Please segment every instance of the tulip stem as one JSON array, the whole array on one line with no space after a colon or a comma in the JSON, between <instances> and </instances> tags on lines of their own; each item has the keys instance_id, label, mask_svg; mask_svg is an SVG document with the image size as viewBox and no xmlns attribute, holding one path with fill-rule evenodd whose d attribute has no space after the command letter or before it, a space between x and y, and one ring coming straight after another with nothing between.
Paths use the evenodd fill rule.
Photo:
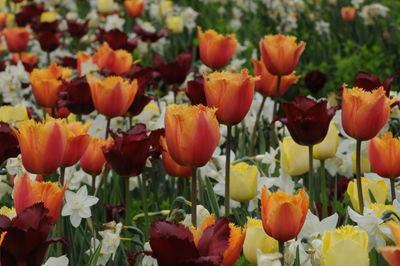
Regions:
<instances>
[{"instance_id":1,"label":"tulip stem","mask_svg":"<svg viewBox=\"0 0 400 266\"><path fill-rule=\"evenodd\" d=\"M147 229L148 227L149 222L148 207L146 199L146 184L145 179L143 174L137 177L138 179L141 191L141 195L143 204L144 215L146 227ZM129 194L129 185L127 193ZM128 179L129 181L129 178Z\"/></svg>"},{"instance_id":2,"label":"tulip stem","mask_svg":"<svg viewBox=\"0 0 400 266\"><path fill-rule=\"evenodd\" d=\"M130 218L130 211L131 207L130 204L131 200L130 199L129 182L129 177L124 177L124 181L125 195L125 224L130 224L129 220ZM138 177L139 181L139 186L141 187L140 177ZM142 198L142 203L144 206L143 196Z\"/></svg>"},{"instance_id":3,"label":"tulip stem","mask_svg":"<svg viewBox=\"0 0 400 266\"><path fill-rule=\"evenodd\" d=\"M191 195L191 205L192 203L191 210L191 217L192 225L195 227L197 227L197 168L195 167L193 168L192 169L192 174Z\"/></svg>"},{"instance_id":4,"label":"tulip stem","mask_svg":"<svg viewBox=\"0 0 400 266\"><path fill-rule=\"evenodd\" d=\"M96 175L92 175L92 194L94 195L96 191Z\"/></svg>"},{"instance_id":5,"label":"tulip stem","mask_svg":"<svg viewBox=\"0 0 400 266\"><path fill-rule=\"evenodd\" d=\"M280 88L282 76L280 75L278 75L277 81L277 85L274 99L273 112L272 119L271 123L274 120L277 114L278 110L278 105L280 96L279 95ZM271 143L270 141L271 148L276 142L275 127L275 123L273 123L271 127L272 132L271 133Z\"/></svg>"},{"instance_id":6,"label":"tulip stem","mask_svg":"<svg viewBox=\"0 0 400 266\"><path fill-rule=\"evenodd\" d=\"M107 121L106 126L105 139L107 139L109 135L109 131L110 127L111 118L107 117L106 119Z\"/></svg>"},{"instance_id":7,"label":"tulip stem","mask_svg":"<svg viewBox=\"0 0 400 266\"><path fill-rule=\"evenodd\" d=\"M390 178L391 196L392 194L392 202L396 199L395 188L395 178Z\"/></svg>"},{"instance_id":8,"label":"tulip stem","mask_svg":"<svg viewBox=\"0 0 400 266\"><path fill-rule=\"evenodd\" d=\"M254 155L254 152L256 140L256 134L258 126L258 124L264 105L265 105L266 97L264 96L263 98L260 106L257 113L255 122L251 136L250 149L250 155Z\"/></svg>"},{"instance_id":9,"label":"tulip stem","mask_svg":"<svg viewBox=\"0 0 400 266\"><path fill-rule=\"evenodd\" d=\"M361 172L361 140L357 140L356 143L356 168L357 188L359 205L359 210L360 214L363 214L364 204L362 187Z\"/></svg>"},{"instance_id":10,"label":"tulip stem","mask_svg":"<svg viewBox=\"0 0 400 266\"><path fill-rule=\"evenodd\" d=\"M232 127L231 125L227 125L227 130L226 149L226 154L225 173L225 216L228 217L230 213L230 163L231 165L230 159L231 147L232 131Z\"/></svg>"},{"instance_id":11,"label":"tulip stem","mask_svg":"<svg viewBox=\"0 0 400 266\"><path fill-rule=\"evenodd\" d=\"M314 192L313 167L313 145L309 145L308 147L309 153L309 166L308 177L309 195L309 201L310 209L313 213L314 211Z\"/></svg>"},{"instance_id":12,"label":"tulip stem","mask_svg":"<svg viewBox=\"0 0 400 266\"><path fill-rule=\"evenodd\" d=\"M46 54L47 64L49 67L51 63L50 52L47 52Z\"/></svg>"},{"instance_id":13,"label":"tulip stem","mask_svg":"<svg viewBox=\"0 0 400 266\"><path fill-rule=\"evenodd\" d=\"M60 173L59 182L62 187L64 184L65 171L65 167L60 167Z\"/></svg>"},{"instance_id":14,"label":"tulip stem","mask_svg":"<svg viewBox=\"0 0 400 266\"><path fill-rule=\"evenodd\" d=\"M327 196L326 177L326 173L325 164L325 160L321 160L321 189L322 207L322 218L324 218L328 216L327 203Z\"/></svg>"},{"instance_id":15,"label":"tulip stem","mask_svg":"<svg viewBox=\"0 0 400 266\"><path fill-rule=\"evenodd\" d=\"M281 264L282 266L286 265L284 263L285 245L285 242L283 241L278 241L279 245L279 251L282 255L281 259L280 257Z\"/></svg>"}]
</instances>

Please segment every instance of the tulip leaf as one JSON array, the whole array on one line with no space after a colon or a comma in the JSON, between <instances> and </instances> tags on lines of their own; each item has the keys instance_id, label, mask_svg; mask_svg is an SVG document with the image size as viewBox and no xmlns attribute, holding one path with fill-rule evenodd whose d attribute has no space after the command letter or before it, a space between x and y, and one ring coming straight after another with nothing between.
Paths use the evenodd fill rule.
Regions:
<instances>
[{"instance_id":1,"label":"tulip leaf","mask_svg":"<svg viewBox=\"0 0 400 266\"><path fill-rule=\"evenodd\" d=\"M206 189L208 198L209 198L210 203L212 212L216 215L217 219L218 218L220 217L218 204L216 196L212 186L211 182L207 176L205 176Z\"/></svg>"},{"instance_id":2,"label":"tulip leaf","mask_svg":"<svg viewBox=\"0 0 400 266\"><path fill-rule=\"evenodd\" d=\"M127 226L126 229L131 233L135 235L138 235L141 241L144 242L145 239L144 236L143 232L138 228L133 226Z\"/></svg>"},{"instance_id":3,"label":"tulip leaf","mask_svg":"<svg viewBox=\"0 0 400 266\"><path fill-rule=\"evenodd\" d=\"M299 246L297 246L296 249L296 258L294 264L294 266L300 266L300 255Z\"/></svg>"},{"instance_id":4,"label":"tulip leaf","mask_svg":"<svg viewBox=\"0 0 400 266\"><path fill-rule=\"evenodd\" d=\"M100 254L101 247L101 243L96 249L94 253L90 256L88 263L87 262L86 266L96 266L97 264L98 259Z\"/></svg>"},{"instance_id":5,"label":"tulip leaf","mask_svg":"<svg viewBox=\"0 0 400 266\"><path fill-rule=\"evenodd\" d=\"M371 190L369 188L368 191L371 201L371 203L376 203L377 202Z\"/></svg>"}]
</instances>

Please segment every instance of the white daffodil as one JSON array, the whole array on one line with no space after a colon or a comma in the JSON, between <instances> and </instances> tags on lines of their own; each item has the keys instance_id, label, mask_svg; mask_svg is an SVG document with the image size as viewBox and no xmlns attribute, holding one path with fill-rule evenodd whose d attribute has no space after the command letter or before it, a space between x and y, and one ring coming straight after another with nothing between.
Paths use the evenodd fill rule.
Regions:
<instances>
[{"instance_id":1,"label":"white daffodil","mask_svg":"<svg viewBox=\"0 0 400 266\"><path fill-rule=\"evenodd\" d=\"M198 204L196 209L197 211L197 223L199 229L200 227L205 220L210 216L210 212L203 206ZM191 215L186 215L184 220L183 223L188 227L192 226L192 224Z\"/></svg>"},{"instance_id":2,"label":"white daffodil","mask_svg":"<svg viewBox=\"0 0 400 266\"><path fill-rule=\"evenodd\" d=\"M91 217L91 212L90 207L98 202L98 198L93 196L89 196L87 190L87 186L82 186L76 193L68 190L65 193L65 197L66 203L62 210L62 216L70 216L71 224L75 227L79 226L82 218L87 218Z\"/></svg>"},{"instance_id":3,"label":"white daffodil","mask_svg":"<svg viewBox=\"0 0 400 266\"><path fill-rule=\"evenodd\" d=\"M338 220L338 214L336 213L332 215L321 220L309 210L308 211L305 222L298 236L299 239L306 238L311 238L322 237L323 233L326 231L333 230L331 229L337 228L336 227Z\"/></svg>"},{"instance_id":4,"label":"white daffodil","mask_svg":"<svg viewBox=\"0 0 400 266\"><path fill-rule=\"evenodd\" d=\"M66 255L62 255L64 256L56 257L51 257L47 260L45 264L41 265L44 266L68 266L69 262L69 260Z\"/></svg>"},{"instance_id":5,"label":"white daffodil","mask_svg":"<svg viewBox=\"0 0 400 266\"><path fill-rule=\"evenodd\" d=\"M114 224L112 228L102 231L99 232L99 235L101 235L103 239L102 238L101 245L102 243L101 252L103 253L112 255L112 259L114 260L116 253L117 250L120 244L120 234L123 226L122 223L115 224L115 221L108 224Z\"/></svg>"}]
</instances>

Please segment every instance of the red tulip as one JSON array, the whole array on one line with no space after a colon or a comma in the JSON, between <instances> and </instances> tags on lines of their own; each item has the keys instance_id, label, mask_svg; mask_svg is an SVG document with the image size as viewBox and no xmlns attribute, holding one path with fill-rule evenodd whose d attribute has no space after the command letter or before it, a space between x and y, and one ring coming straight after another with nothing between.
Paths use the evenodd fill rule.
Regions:
<instances>
[{"instance_id":1,"label":"red tulip","mask_svg":"<svg viewBox=\"0 0 400 266\"><path fill-rule=\"evenodd\" d=\"M16 157L20 153L19 144L16 132L6 123L2 122L0 122L0 164L1 164L6 160L9 158Z\"/></svg>"},{"instance_id":2,"label":"red tulip","mask_svg":"<svg viewBox=\"0 0 400 266\"><path fill-rule=\"evenodd\" d=\"M179 85L184 82L190 70L192 61L192 52L183 52L179 54L174 62L168 63L158 54L153 54L153 63L158 71L160 72L160 75L164 83L168 84Z\"/></svg>"},{"instance_id":3,"label":"red tulip","mask_svg":"<svg viewBox=\"0 0 400 266\"><path fill-rule=\"evenodd\" d=\"M68 31L73 38L78 39L82 38L83 36L87 34L88 30L88 25L89 21L87 20L83 23L81 23L76 20L69 20L67 21Z\"/></svg>"},{"instance_id":4,"label":"red tulip","mask_svg":"<svg viewBox=\"0 0 400 266\"><path fill-rule=\"evenodd\" d=\"M187 85L187 89L186 94L190 100L191 104L194 105L202 104L203 105L207 105L206 96L205 97L204 86L204 78L202 77L196 77L195 79L188 82Z\"/></svg>"},{"instance_id":5,"label":"red tulip","mask_svg":"<svg viewBox=\"0 0 400 266\"><path fill-rule=\"evenodd\" d=\"M391 85L396 77L397 76L393 75L385 79L385 80L382 84L380 80L377 76L376 76L367 72L361 71L355 75L354 80L355 86L363 89L367 91L371 91L380 87L382 86L384 87L386 96L389 97Z\"/></svg>"},{"instance_id":6,"label":"red tulip","mask_svg":"<svg viewBox=\"0 0 400 266\"><path fill-rule=\"evenodd\" d=\"M58 102L58 106L63 107L67 107L69 111L75 114L89 114L95 109L94 107L93 100L91 94L90 87L85 76L80 77L76 77L70 81L63 81L64 87L65 85L66 90L59 92L60 99Z\"/></svg>"}]
</instances>

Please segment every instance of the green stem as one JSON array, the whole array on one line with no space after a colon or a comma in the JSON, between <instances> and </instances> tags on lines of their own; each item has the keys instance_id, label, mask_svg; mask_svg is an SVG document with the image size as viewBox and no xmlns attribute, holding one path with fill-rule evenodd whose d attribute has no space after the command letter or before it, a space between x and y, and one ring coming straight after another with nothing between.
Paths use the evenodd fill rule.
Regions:
<instances>
[{"instance_id":1,"label":"green stem","mask_svg":"<svg viewBox=\"0 0 400 266\"><path fill-rule=\"evenodd\" d=\"M363 214L364 204L362 187L361 172L361 140L357 140L356 145L356 172L357 184L357 188L359 204L359 213L362 214Z\"/></svg>"},{"instance_id":2,"label":"green stem","mask_svg":"<svg viewBox=\"0 0 400 266\"><path fill-rule=\"evenodd\" d=\"M146 183L144 175L143 174L139 176L138 177L139 181L141 178L141 191L142 199L144 210L144 216L145 220L146 228L148 228L149 222L148 210L148 206L146 198L147 193L146 190Z\"/></svg>"},{"instance_id":3,"label":"green stem","mask_svg":"<svg viewBox=\"0 0 400 266\"><path fill-rule=\"evenodd\" d=\"M60 173L59 182L61 185L62 186L64 185L65 169L65 167L60 167Z\"/></svg>"},{"instance_id":4,"label":"green stem","mask_svg":"<svg viewBox=\"0 0 400 266\"><path fill-rule=\"evenodd\" d=\"M280 258L281 264L282 266L286 264L284 264L285 258L284 259L285 249L285 242L283 241L278 241L279 245L279 251L282 255L281 260Z\"/></svg>"},{"instance_id":5,"label":"green stem","mask_svg":"<svg viewBox=\"0 0 400 266\"><path fill-rule=\"evenodd\" d=\"M309 201L310 209L313 213L314 211L314 192L313 167L313 145L309 145L308 147L309 153L309 168L308 177L309 195Z\"/></svg>"},{"instance_id":6,"label":"green stem","mask_svg":"<svg viewBox=\"0 0 400 266\"><path fill-rule=\"evenodd\" d=\"M228 217L230 213L230 162L231 144L231 140L232 136L231 135L232 127L231 125L227 125L227 131L226 150L226 155L225 174L225 216Z\"/></svg>"},{"instance_id":7,"label":"green stem","mask_svg":"<svg viewBox=\"0 0 400 266\"><path fill-rule=\"evenodd\" d=\"M49 67L51 63L50 52L47 52L46 56L47 55L46 57L47 59L47 64Z\"/></svg>"},{"instance_id":8,"label":"green stem","mask_svg":"<svg viewBox=\"0 0 400 266\"><path fill-rule=\"evenodd\" d=\"M250 150L250 155L254 155L254 152L256 140L256 133L258 128L258 124L264 105L265 105L266 97L264 96L262 100L261 104L257 113L255 122L253 130L251 135Z\"/></svg>"},{"instance_id":9,"label":"green stem","mask_svg":"<svg viewBox=\"0 0 400 266\"><path fill-rule=\"evenodd\" d=\"M334 184L334 196L333 209L333 213L336 213L336 209L337 201L338 194L337 179L337 174L335 175Z\"/></svg>"},{"instance_id":10,"label":"green stem","mask_svg":"<svg viewBox=\"0 0 400 266\"><path fill-rule=\"evenodd\" d=\"M192 203L191 210L191 215L192 225L195 227L197 227L197 169L195 166L192 170L192 175L191 194L191 205Z\"/></svg>"},{"instance_id":11,"label":"green stem","mask_svg":"<svg viewBox=\"0 0 400 266\"><path fill-rule=\"evenodd\" d=\"M321 160L321 190L322 208L322 218L324 218L328 216L327 192L326 179L326 173L325 164L325 160Z\"/></svg>"},{"instance_id":12,"label":"green stem","mask_svg":"<svg viewBox=\"0 0 400 266\"><path fill-rule=\"evenodd\" d=\"M57 237L62 237L62 219L60 216L57 220L56 225L56 231ZM58 242L57 243L56 249L57 257L62 256L63 253L62 248L62 243Z\"/></svg>"},{"instance_id":13,"label":"green stem","mask_svg":"<svg viewBox=\"0 0 400 266\"><path fill-rule=\"evenodd\" d=\"M110 127L111 118L107 117L106 119L107 121L106 126L105 139L107 139L109 135L109 131Z\"/></svg>"},{"instance_id":14,"label":"green stem","mask_svg":"<svg viewBox=\"0 0 400 266\"><path fill-rule=\"evenodd\" d=\"M94 195L96 191L96 175L92 175L92 194Z\"/></svg>"},{"instance_id":15,"label":"green stem","mask_svg":"<svg viewBox=\"0 0 400 266\"><path fill-rule=\"evenodd\" d=\"M125 204L125 224L128 225L130 224L130 220L131 212L130 214L131 206L130 202L131 203L129 187L129 178L125 177L124 176L124 180ZM143 196L142 197L142 201L144 205L144 203ZM140 184L140 178L139 180L139 186Z\"/></svg>"},{"instance_id":16,"label":"green stem","mask_svg":"<svg viewBox=\"0 0 400 266\"><path fill-rule=\"evenodd\" d=\"M280 75L278 75L277 81L277 85L274 99L273 112L272 120L274 120L277 114L278 110L278 105L280 97L279 94L282 76ZM271 127L271 139L270 143L271 147L275 146L276 141L277 139L275 129L275 123L273 123Z\"/></svg>"},{"instance_id":17,"label":"green stem","mask_svg":"<svg viewBox=\"0 0 400 266\"><path fill-rule=\"evenodd\" d=\"M395 178L390 178L390 183L392 198L392 202L396 199L395 190Z\"/></svg>"}]
</instances>

